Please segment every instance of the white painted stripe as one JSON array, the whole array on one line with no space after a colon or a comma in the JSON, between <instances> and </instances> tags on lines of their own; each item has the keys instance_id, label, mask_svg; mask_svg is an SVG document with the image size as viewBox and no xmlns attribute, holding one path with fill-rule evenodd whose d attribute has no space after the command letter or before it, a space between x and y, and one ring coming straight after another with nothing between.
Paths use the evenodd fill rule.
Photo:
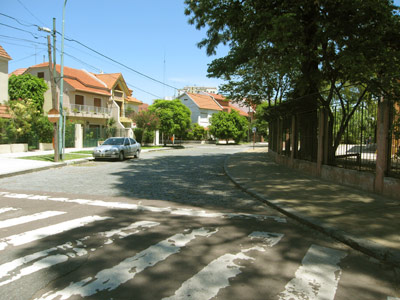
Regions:
<instances>
[{"instance_id":1,"label":"white painted stripe","mask_svg":"<svg viewBox=\"0 0 400 300\"><path fill-rule=\"evenodd\" d=\"M388 296L387 299L388 300L400 300L400 298L392 297Z\"/></svg>"},{"instance_id":2,"label":"white painted stripe","mask_svg":"<svg viewBox=\"0 0 400 300\"><path fill-rule=\"evenodd\" d=\"M55 211L44 211L46 212L42 212L27 216L23 216L7 220L1 221L0 222L0 228L4 228L23 224L30 222L48 218L51 217L63 214L65 214L65 212Z\"/></svg>"},{"instance_id":3,"label":"white painted stripe","mask_svg":"<svg viewBox=\"0 0 400 300\"><path fill-rule=\"evenodd\" d=\"M110 291L115 289L122 284L134 278L139 273L146 269L155 265L172 255L180 252L180 249L184 247L198 236L208 237L217 232L219 230L210 230L202 228L196 229L188 233L174 235L146 249L135 255L124 260L110 269L105 269L97 273L94 278L90 277L78 282L72 283L67 287L60 291L53 292L53 290L36 299L48 300L49 299L67 299L75 295L83 297L90 296L104 290Z\"/></svg>"},{"instance_id":4,"label":"white painted stripe","mask_svg":"<svg viewBox=\"0 0 400 300\"><path fill-rule=\"evenodd\" d=\"M67 242L61 245L54 247L20 258L14 260L10 262L0 265L0 277L3 281L0 282L0 286L5 285L38 271L49 268L55 265L66 261L77 256L83 256L88 254L84 241L90 240L94 236L88 236L74 242ZM140 221L119 229L97 233L99 235L105 238L104 239L100 248L109 243L109 241L113 242L112 237L117 237L121 239L134 234L151 227L158 226L160 223L148 221ZM48 255L59 250L72 250L66 254L56 254ZM97 250L96 248L92 248L91 253ZM32 262L34 262L29 266L25 266ZM19 270L16 270L21 267L24 267ZM9 278L5 280L4 278Z\"/></svg>"},{"instance_id":5,"label":"white painted stripe","mask_svg":"<svg viewBox=\"0 0 400 300\"><path fill-rule=\"evenodd\" d=\"M315 300L333 300L335 297L336 291L341 275L341 269L338 265L343 258L347 255L346 252L320 246L312 245L303 259L302 264L296 272L295 277L285 286L285 290L278 295L280 300L298 300L302 299Z\"/></svg>"},{"instance_id":6,"label":"white painted stripe","mask_svg":"<svg viewBox=\"0 0 400 300\"><path fill-rule=\"evenodd\" d=\"M82 218L71 220L57 224L44 227L30 231L0 239L0 250L4 250L9 245L17 246L25 244L50 236L80 227L84 226L92 222L109 219L112 217L88 216Z\"/></svg>"},{"instance_id":7,"label":"white painted stripe","mask_svg":"<svg viewBox=\"0 0 400 300\"><path fill-rule=\"evenodd\" d=\"M255 251L266 251L264 245L260 247L257 246L242 250L242 251L236 254L226 254L221 256L213 261L191 278L183 283L181 287L177 290L173 296L162 299L165 300L192 299L210 299L218 295L219 290L229 286L229 279L235 277L241 273L241 269L243 266L234 262L238 260L253 260L255 259L245 254L246 252ZM282 234L271 233L265 232L254 232L248 236L254 239L261 239L267 247L272 247L278 243L284 235Z\"/></svg>"},{"instance_id":8,"label":"white painted stripe","mask_svg":"<svg viewBox=\"0 0 400 300\"><path fill-rule=\"evenodd\" d=\"M282 223L286 223L286 219L278 216L268 216L255 214L239 213L221 213L207 212L203 210L198 210L182 208L177 208L165 207L165 208L127 203L119 202L112 202L97 200L80 199L58 198L48 196L27 194L18 194L6 192L0 192L0 196L12 198L47 201L53 201L60 202L103 207L111 209L121 209L145 211L160 213L169 213L175 215L209 218L241 218L263 220L270 219Z\"/></svg>"},{"instance_id":9,"label":"white painted stripe","mask_svg":"<svg viewBox=\"0 0 400 300\"><path fill-rule=\"evenodd\" d=\"M16 208L10 207L6 207L4 208L0 208L0 214L3 213L10 211L19 210Z\"/></svg>"}]
</instances>

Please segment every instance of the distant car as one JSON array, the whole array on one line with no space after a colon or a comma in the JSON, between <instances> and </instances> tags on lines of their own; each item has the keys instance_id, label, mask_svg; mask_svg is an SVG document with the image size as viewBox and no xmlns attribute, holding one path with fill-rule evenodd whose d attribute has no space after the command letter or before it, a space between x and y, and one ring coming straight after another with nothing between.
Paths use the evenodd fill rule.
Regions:
<instances>
[{"instance_id":1,"label":"distant car","mask_svg":"<svg viewBox=\"0 0 400 300\"><path fill-rule=\"evenodd\" d=\"M93 150L93 156L95 160L100 159L111 159L109 158L117 159L121 161L128 157L134 157L139 158L141 150L141 144L135 140L131 138L117 137L113 137L106 139L103 144Z\"/></svg>"}]
</instances>

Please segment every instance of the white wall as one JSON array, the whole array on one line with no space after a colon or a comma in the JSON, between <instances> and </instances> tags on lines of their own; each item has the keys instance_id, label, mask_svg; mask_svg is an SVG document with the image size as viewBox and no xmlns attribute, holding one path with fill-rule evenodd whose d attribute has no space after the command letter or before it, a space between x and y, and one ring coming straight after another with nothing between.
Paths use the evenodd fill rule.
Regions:
<instances>
[{"instance_id":1,"label":"white wall","mask_svg":"<svg viewBox=\"0 0 400 300\"><path fill-rule=\"evenodd\" d=\"M181 102L182 103L190 109L191 113L191 117L192 123L197 123L199 124L200 113L200 109L199 108L188 95L184 94L179 97L179 99Z\"/></svg>"},{"instance_id":2,"label":"white wall","mask_svg":"<svg viewBox=\"0 0 400 300\"><path fill-rule=\"evenodd\" d=\"M8 95L8 60L2 59L0 59L0 104L2 104L9 100Z\"/></svg>"}]
</instances>

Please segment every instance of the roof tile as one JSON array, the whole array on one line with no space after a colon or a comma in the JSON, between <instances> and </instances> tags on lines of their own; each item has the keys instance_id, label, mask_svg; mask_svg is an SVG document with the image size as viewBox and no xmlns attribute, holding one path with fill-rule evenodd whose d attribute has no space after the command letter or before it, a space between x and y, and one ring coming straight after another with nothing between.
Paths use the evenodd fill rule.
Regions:
<instances>
[{"instance_id":1,"label":"roof tile","mask_svg":"<svg viewBox=\"0 0 400 300\"><path fill-rule=\"evenodd\" d=\"M213 99L213 98L208 95L201 94L187 93L186 93L196 104L199 108L204 109L209 109L213 110L222 111L222 109Z\"/></svg>"},{"instance_id":2,"label":"roof tile","mask_svg":"<svg viewBox=\"0 0 400 300\"><path fill-rule=\"evenodd\" d=\"M12 58L10 56L0 44L0 57L6 58L8 60L12 60Z\"/></svg>"},{"instance_id":3,"label":"roof tile","mask_svg":"<svg viewBox=\"0 0 400 300\"><path fill-rule=\"evenodd\" d=\"M91 74L84 70L80 70L64 66L64 80L74 88L79 91L81 91L99 94L110 96L111 94L109 89L104 84ZM47 67L50 63L46 62L41 64L35 65L27 69ZM61 67L57 63L56 67L56 71L61 74Z\"/></svg>"}]
</instances>

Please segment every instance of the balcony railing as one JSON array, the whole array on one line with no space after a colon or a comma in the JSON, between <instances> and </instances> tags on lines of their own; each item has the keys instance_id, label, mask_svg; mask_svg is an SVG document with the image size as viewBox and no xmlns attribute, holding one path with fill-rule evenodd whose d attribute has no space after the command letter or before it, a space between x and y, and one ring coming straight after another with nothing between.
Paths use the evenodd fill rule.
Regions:
<instances>
[{"instance_id":1,"label":"balcony railing","mask_svg":"<svg viewBox=\"0 0 400 300\"><path fill-rule=\"evenodd\" d=\"M103 107L91 106L83 105L71 104L68 108L69 112L72 113L78 113L91 114L91 115L95 114L102 115L111 116L111 108Z\"/></svg>"}]
</instances>

